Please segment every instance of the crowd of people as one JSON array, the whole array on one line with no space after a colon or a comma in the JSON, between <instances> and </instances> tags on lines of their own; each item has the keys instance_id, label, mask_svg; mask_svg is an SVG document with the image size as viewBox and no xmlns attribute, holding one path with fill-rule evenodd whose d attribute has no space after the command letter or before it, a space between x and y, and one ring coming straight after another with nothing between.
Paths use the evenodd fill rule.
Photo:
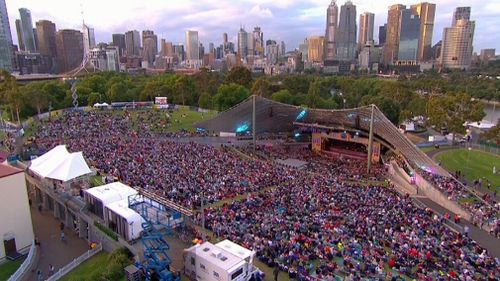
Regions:
<instances>
[{"instance_id":1,"label":"crowd of people","mask_svg":"<svg viewBox=\"0 0 500 281\"><path fill-rule=\"evenodd\" d=\"M392 187L361 180L366 179L365 161L340 157L328 159L312 155L308 149L289 150L280 146L269 146L256 153L254 160L243 158L232 149L189 142L177 142L171 137L188 137L189 133L171 134L157 128L163 124L149 124L161 120L149 115L139 117L123 112L73 112L42 123L36 133L34 144L44 151L65 143L71 151L82 151L89 164L103 174L117 178L126 184L151 190L189 208L198 208L203 197L209 203L249 193L243 200L232 200L219 207L206 209L203 215L208 228L221 238L227 238L256 251L259 259L270 266L275 266L297 280L331 280L336 276L349 276L354 280L366 277L382 278L403 276L421 280L497 280L500 276L500 261L493 259L488 252L468 237L447 228L442 218L430 210L416 207L409 197L399 195ZM306 169L294 169L275 164L274 159L297 158L309 162ZM372 179L384 180L385 168L376 164ZM436 179L431 183L438 184L442 179Z\"/></svg>"}]
</instances>

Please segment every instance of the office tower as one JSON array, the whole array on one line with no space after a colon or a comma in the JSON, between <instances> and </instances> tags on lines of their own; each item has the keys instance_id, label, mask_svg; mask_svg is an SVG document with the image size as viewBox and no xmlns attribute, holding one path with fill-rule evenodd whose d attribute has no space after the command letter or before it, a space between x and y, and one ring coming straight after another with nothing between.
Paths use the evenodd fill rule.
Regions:
<instances>
[{"instance_id":1,"label":"office tower","mask_svg":"<svg viewBox=\"0 0 500 281\"><path fill-rule=\"evenodd\" d=\"M11 71L13 67L13 63L14 59L13 60L12 44L13 46L10 27L6 5L5 0L0 0L0 69L4 69L8 71Z\"/></svg>"},{"instance_id":2,"label":"office tower","mask_svg":"<svg viewBox=\"0 0 500 281\"><path fill-rule=\"evenodd\" d=\"M374 25L374 13L365 12L362 14L360 14L359 27L359 37L358 42L359 46L363 46L368 42L369 42L373 41Z\"/></svg>"},{"instance_id":3,"label":"office tower","mask_svg":"<svg viewBox=\"0 0 500 281\"><path fill-rule=\"evenodd\" d=\"M274 40L267 40L266 43L266 51L267 63L270 64L276 64L278 60L278 47L279 49L277 42Z\"/></svg>"},{"instance_id":4,"label":"office tower","mask_svg":"<svg viewBox=\"0 0 500 281\"><path fill-rule=\"evenodd\" d=\"M442 68L459 69L469 69L471 63L473 48L473 39L475 26L475 22L465 19L468 17L462 17L454 21L454 26L446 28L444 28L440 60ZM461 7L455 11L455 15L462 15L463 8ZM469 7L468 12L470 19L470 9Z\"/></svg>"},{"instance_id":5,"label":"office tower","mask_svg":"<svg viewBox=\"0 0 500 281\"><path fill-rule=\"evenodd\" d=\"M178 62L183 61L185 60L185 56L184 47L182 44L176 44L178 45L173 45L174 58L175 57L176 57Z\"/></svg>"},{"instance_id":6,"label":"office tower","mask_svg":"<svg viewBox=\"0 0 500 281\"><path fill-rule=\"evenodd\" d=\"M82 28L83 40L84 54L86 57L89 53L91 49L95 48L96 44L95 43L94 29L89 27L89 26L84 23L83 24Z\"/></svg>"},{"instance_id":7,"label":"office tower","mask_svg":"<svg viewBox=\"0 0 500 281\"><path fill-rule=\"evenodd\" d=\"M387 28L387 24L382 25L384 26L379 26L379 45L384 45L386 41Z\"/></svg>"},{"instance_id":8,"label":"office tower","mask_svg":"<svg viewBox=\"0 0 500 281\"><path fill-rule=\"evenodd\" d=\"M260 27L255 27L253 33L254 51L254 55L258 57L263 57L264 53L264 47L263 32L262 32Z\"/></svg>"},{"instance_id":9,"label":"office tower","mask_svg":"<svg viewBox=\"0 0 500 281\"><path fill-rule=\"evenodd\" d=\"M308 39L306 38L303 43L299 44L299 52L301 53L302 57L302 62L308 61Z\"/></svg>"},{"instance_id":10,"label":"office tower","mask_svg":"<svg viewBox=\"0 0 500 281\"><path fill-rule=\"evenodd\" d=\"M136 29L131 31L127 31L125 34L126 55L130 57L131 56L140 56L140 38L139 33Z\"/></svg>"},{"instance_id":11,"label":"office tower","mask_svg":"<svg viewBox=\"0 0 500 281\"><path fill-rule=\"evenodd\" d=\"M255 42L253 37L253 33L247 33L247 57L252 57L252 61L253 61L254 53Z\"/></svg>"},{"instance_id":12,"label":"office tower","mask_svg":"<svg viewBox=\"0 0 500 281\"><path fill-rule=\"evenodd\" d=\"M496 50L494 49L481 49L479 58L482 64L487 64L490 59L495 57L495 54Z\"/></svg>"},{"instance_id":13,"label":"office tower","mask_svg":"<svg viewBox=\"0 0 500 281\"><path fill-rule=\"evenodd\" d=\"M60 72L67 72L81 65L83 60L84 55L83 40L83 35L80 31L68 29L59 30L56 34L56 42L57 50L58 64Z\"/></svg>"},{"instance_id":14,"label":"office tower","mask_svg":"<svg viewBox=\"0 0 500 281\"><path fill-rule=\"evenodd\" d=\"M432 51L433 59L440 61L441 52L442 46L442 40L440 40L432 47Z\"/></svg>"},{"instance_id":15,"label":"office tower","mask_svg":"<svg viewBox=\"0 0 500 281\"><path fill-rule=\"evenodd\" d=\"M30 52L36 52L37 49L33 32L33 27L31 15L31 11L25 8L21 8L19 9L21 24L21 34L23 43L25 48L24 50Z\"/></svg>"},{"instance_id":16,"label":"office tower","mask_svg":"<svg viewBox=\"0 0 500 281\"><path fill-rule=\"evenodd\" d=\"M198 35L198 31L194 31L188 30L190 31L186 31L185 35L186 39L186 60L200 60L200 52Z\"/></svg>"},{"instance_id":17,"label":"office tower","mask_svg":"<svg viewBox=\"0 0 500 281\"><path fill-rule=\"evenodd\" d=\"M325 35L324 40L325 38L325 60L332 60L336 59L337 49L337 33L338 11L338 7L335 0L333 0L330 4L327 9L326 28Z\"/></svg>"},{"instance_id":18,"label":"office tower","mask_svg":"<svg viewBox=\"0 0 500 281\"><path fill-rule=\"evenodd\" d=\"M471 9L470 7L457 7L454 12L452 22L452 26L455 26L458 20L463 19L469 21L470 21Z\"/></svg>"},{"instance_id":19,"label":"office tower","mask_svg":"<svg viewBox=\"0 0 500 281\"><path fill-rule=\"evenodd\" d=\"M56 26L53 22L46 20L41 20L36 22L36 26L38 41L38 52L42 55L53 57L57 57L56 31Z\"/></svg>"},{"instance_id":20,"label":"office tower","mask_svg":"<svg viewBox=\"0 0 500 281\"><path fill-rule=\"evenodd\" d=\"M22 30L21 23L20 19L16 19L15 22L16 29L18 41L18 46L20 51L24 51L25 49L25 47L22 36Z\"/></svg>"},{"instance_id":21,"label":"office tower","mask_svg":"<svg viewBox=\"0 0 500 281\"><path fill-rule=\"evenodd\" d=\"M227 33L223 33L223 45L222 43L223 47L223 50L226 50L227 48L228 41L228 37Z\"/></svg>"},{"instance_id":22,"label":"office tower","mask_svg":"<svg viewBox=\"0 0 500 281\"><path fill-rule=\"evenodd\" d=\"M434 23L435 15L436 5L430 3L425 2L410 6L412 11L412 12L420 17L420 31L418 53L418 61L427 61L432 59L432 40Z\"/></svg>"},{"instance_id":23,"label":"office tower","mask_svg":"<svg viewBox=\"0 0 500 281\"><path fill-rule=\"evenodd\" d=\"M158 41L157 35L155 35L153 31L149 30L143 30L142 33L142 42L143 48L142 53L143 61L147 61L150 67L151 66L155 63L154 62L155 58L158 53Z\"/></svg>"},{"instance_id":24,"label":"office tower","mask_svg":"<svg viewBox=\"0 0 500 281\"><path fill-rule=\"evenodd\" d=\"M202 59L204 57L205 53L205 48L203 44L201 43L199 43L199 58Z\"/></svg>"},{"instance_id":25,"label":"office tower","mask_svg":"<svg viewBox=\"0 0 500 281\"><path fill-rule=\"evenodd\" d=\"M214 45L215 44L211 42L210 44L209 42L209 53L211 54L215 54Z\"/></svg>"},{"instance_id":26,"label":"office tower","mask_svg":"<svg viewBox=\"0 0 500 281\"><path fill-rule=\"evenodd\" d=\"M307 39L308 45L308 61L312 62L321 63L324 61L324 54L325 46L324 48L325 42L325 37L321 36L312 36Z\"/></svg>"},{"instance_id":27,"label":"office tower","mask_svg":"<svg viewBox=\"0 0 500 281\"><path fill-rule=\"evenodd\" d=\"M280 44L278 54L279 52L279 57L285 56L286 52L286 45L284 41L281 41Z\"/></svg>"},{"instance_id":28,"label":"office tower","mask_svg":"<svg viewBox=\"0 0 500 281\"><path fill-rule=\"evenodd\" d=\"M400 61L411 61L416 62L418 59L418 52L420 33L421 19L410 9L403 9L400 16L399 41L397 60Z\"/></svg>"},{"instance_id":29,"label":"office tower","mask_svg":"<svg viewBox=\"0 0 500 281\"><path fill-rule=\"evenodd\" d=\"M165 42L164 45L164 56L173 57L174 55L173 46L172 42Z\"/></svg>"},{"instance_id":30,"label":"office tower","mask_svg":"<svg viewBox=\"0 0 500 281\"><path fill-rule=\"evenodd\" d=\"M356 54L356 39L357 41L356 33L357 29L356 24L356 7L351 1L347 1L341 8L338 27L337 32L337 59L343 61L354 61Z\"/></svg>"},{"instance_id":31,"label":"office tower","mask_svg":"<svg viewBox=\"0 0 500 281\"><path fill-rule=\"evenodd\" d=\"M118 47L119 55L121 57L125 56L126 45L125 40L125 35L123 34L117 33L119 34L112 34L112 38L113 44L114 46Z\"/></svg>"},{"instance_id":32,"label":"office tower","mask_svg":"<svg viewBox=\"0 0 500 281\"><path fill-rule=\"evenodd\" d=\"M37 52L38 50L38 38L36 28L33 28L33 32L34 40L36 48Z\"/></svg>"},{"instance_id":33,"label":"office tower","mask_svg":"<svg viewBox=\"0 0 500 281\"><path fill-rule=\"evenodd\" d=\"M227 45L227 52L230 53L235 53L235 44L232 42L228 42Z\"/></svg>"},{"instance_id":34,"label":"office tower","mask_svg":"<svg viewBox=\"0 0 500 281\"><path fill-rule=\"evenodd\" d=\"M386 65L393 64L397 59L397 55L399 48L399 39L400 17L402 9L403 10L407 8L404 5L396 4L389 7L388 14L386 34L386 40L383 52L382 63Z\"/></svg>"},{"instance_id":35,"label":"office tower","mask_svg":"<svg viewBox=\"0 0 500 281\"><path fill-rule=\"evenodd\" d=\"M247 32L242 28L244 27L240 27L240 29L238 33L238 51L237 49L238 54L240 57L242 59L246 58L248 54L248 36Z\"/></svg>"}]
</instances>

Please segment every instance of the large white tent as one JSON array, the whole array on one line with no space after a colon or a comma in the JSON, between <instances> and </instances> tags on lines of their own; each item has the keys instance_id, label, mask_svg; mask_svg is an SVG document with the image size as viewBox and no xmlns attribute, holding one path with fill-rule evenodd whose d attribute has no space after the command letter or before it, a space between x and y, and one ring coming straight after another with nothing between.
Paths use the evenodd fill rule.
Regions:
<instances>
[{"instance_id":1,"label":"large white tent","mask_svg":"<svg viewBox=\"0 0 500 281\"><path fill-rule=\"evenodd\" d=\"M62 181L66 182L84 175L91 173L91 171L84 158L82 152L69 153L65 145L59 145L43 155L31 161L30 170L43 177Z\"/></svg>"}]
</instances>

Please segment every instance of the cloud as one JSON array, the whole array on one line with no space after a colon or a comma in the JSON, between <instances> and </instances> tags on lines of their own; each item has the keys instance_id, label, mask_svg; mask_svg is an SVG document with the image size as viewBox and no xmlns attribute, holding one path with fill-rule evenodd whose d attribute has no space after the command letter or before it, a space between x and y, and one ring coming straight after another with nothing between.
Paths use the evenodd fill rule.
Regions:
<instances>
[{"instance_id":1,"label":"cloud","mask_svg":"<svg viewBox=\"0 0 500 281\"><path fill-rule=\"evenodd\" d=\"M273 16L273 15L272 11L268 8L263 8L259 5L254 5L249 12L249 14L255 16L263 18L272 18Z\"/></svg>"}]
</instances>

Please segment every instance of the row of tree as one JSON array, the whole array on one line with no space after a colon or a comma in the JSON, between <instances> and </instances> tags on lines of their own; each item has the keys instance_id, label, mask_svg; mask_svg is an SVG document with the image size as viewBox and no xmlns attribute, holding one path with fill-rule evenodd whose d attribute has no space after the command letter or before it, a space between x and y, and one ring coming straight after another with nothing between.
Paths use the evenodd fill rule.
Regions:
<instances>
[{"instance_id":1,"label":"row of tree","mask_svg":"<svg viewBox=\"0 0 500 281\"><path fill-rule=\"evenodd\" d=\"M190 76L167 73L155 76L134 75L112 72L97 73L80 78L76 87L79 105L92 105L98 102L135 101L150 101L159 96L168 97L170 103L196 106L223 111L235 105L253 94L269 98L280 102L314 108L349 108L372 104L377 105L395 125L414 116L428 116L431 124L456 128L463 121L479 121L484 115L481 104L470 98L498 99L499 80L460 73L454 73L443 76L433 72L410 78L402 77L397 80L379 79L375 77L358 77L306 75L262 76L254 77L249 70L243 67L237 67L226 73L214 72L204 69L194 75ZM48 109L58 109L72 106L71 84L63 81L35 82L20 85L8 72L1 72L3 81L0 87L1 102L6 113L4 117L14 120L20 119Z\"/></svg>"}]
</instances>

